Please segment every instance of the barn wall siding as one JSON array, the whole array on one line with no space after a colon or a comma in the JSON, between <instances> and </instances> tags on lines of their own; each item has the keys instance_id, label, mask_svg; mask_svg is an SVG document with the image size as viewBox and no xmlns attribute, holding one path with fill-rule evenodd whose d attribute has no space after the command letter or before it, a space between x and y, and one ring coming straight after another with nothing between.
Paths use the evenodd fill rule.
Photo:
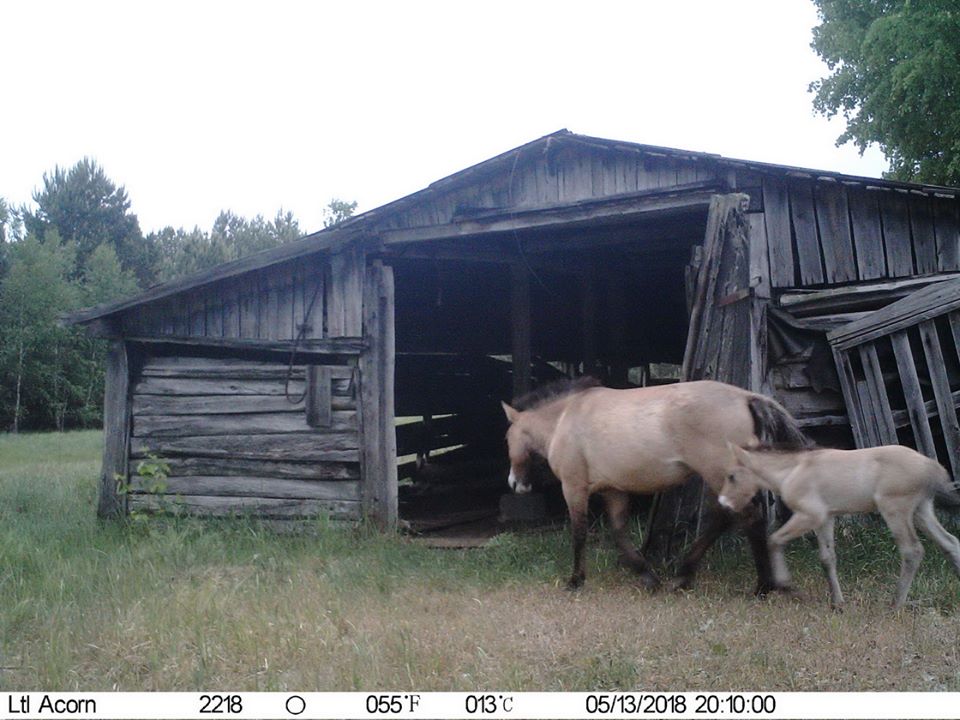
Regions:
<instances>
[{"instance_id":1,"label":"barn wall siding","mask_svg":"<svg viewBox=\"0 0 960 720\"><path fill-rule=\"evenodd\" d=\"M329 371L332 422L321 430L308 424L302 395L307 371L303 365L295 365L287 386L288 366L282 362L258 362L245 359L171 356L147 356L131 387L130 509L153 509L167 505L211 516L247 511L261 516L287 518L325 513L338 518L360 517L360 441L355 367L333 365ZM137 464L157 457L170 466L163 499L152 491L150 480L137 474ZM288 402L286 387L296 402Z\"/></svg>"}]
</instances>

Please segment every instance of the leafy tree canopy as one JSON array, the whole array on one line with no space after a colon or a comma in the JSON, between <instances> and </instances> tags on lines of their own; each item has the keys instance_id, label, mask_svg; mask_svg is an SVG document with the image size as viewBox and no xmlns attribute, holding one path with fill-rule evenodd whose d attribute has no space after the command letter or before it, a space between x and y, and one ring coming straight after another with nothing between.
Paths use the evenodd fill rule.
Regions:
<instances>
[{"instance_id":1,"label":"leafy tree canopy","mask_svg":"<svg viewBox=\"0 0 960 720\"><path fill-rule=\"evenodd\" d=\"M955 0L815 0L822 23L814 29L812 46L826 63L832 74L811 84L815 109L828 117L843 114L848 129L838 138L838 144L854 141L861 151L876 142L890 161L890 178L948 185L960 185L960 7Z\"/></svg>"},{"instance_id":2,"label":"leafy tree canopy","mask_svg":"<svg viewBox=\"0 0 960 720\"><path fill-rule=\"evenodd\" d=\"M355 201L345 201L333 197L323 211L323 222L324 228L329 228L338 225L353 215L358 203Z\"/></svg>"},{"instance_id":3,"label":"leafy tree canopy","mask_svg":"<svg viewBox=\"0 0 960 720\"><path fill-rule=\"evenodd\" d=\"M150 281L152 275L150 249L143 238L136 215L130 213L130 202L124 188L115 185L96 162L87 157L68 170L58 166L49 174L44 173L42 189L35 191L33 198L38 207L34 210L25 207L21 213L27 232L42 238L51 230L56 230L63 242L74 242L77 252L77 266L75 274L79 274L96 248L103 243L111 245L124 268L135 273L144 282Z\"/></svg>"}]
</instances>

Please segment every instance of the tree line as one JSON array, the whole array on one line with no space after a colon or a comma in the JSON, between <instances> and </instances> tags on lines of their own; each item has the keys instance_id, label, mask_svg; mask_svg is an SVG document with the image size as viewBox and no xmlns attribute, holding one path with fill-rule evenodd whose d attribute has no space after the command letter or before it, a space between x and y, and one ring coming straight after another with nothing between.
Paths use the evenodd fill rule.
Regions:
<instances>
[{"instance_id":1,"label":"tree line","mask_svg":"<svg viewBox=\"0 0 960 720\"><path fill-rule=\"evenodd\" d=\"M295 240L303 234L292 212L278 211L273 218L245 218L228 211L221 212L209 230L167 227L144 235L123 186L117 186L94 160L83 159L71 168L56 168L43 176L42 186L33 193L33 204L15 207L0 199L0 431L55 430L100 426L103 400L103 343L87 337L82 329L63 326L58 320L63 313L137 294L141 289ZM333 199L324 210L324 226L332 226L352 215L357 203Z\"/></svg>"}]
</instances>

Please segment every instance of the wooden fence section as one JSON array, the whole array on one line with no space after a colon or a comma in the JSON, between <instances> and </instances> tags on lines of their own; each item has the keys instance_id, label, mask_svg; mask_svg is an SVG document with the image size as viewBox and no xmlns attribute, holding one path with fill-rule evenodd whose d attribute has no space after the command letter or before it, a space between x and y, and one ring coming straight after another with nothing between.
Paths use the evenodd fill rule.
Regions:
<instances>
[{"instance_id":1,"label":"wooden fence section","mask_svg":"<svg viewBox=\"0 0 960 720\"><path fill-rule=\"evenodd\" d=\"M360 440L357 400L358 395L356 367L327 365L322 376L329 384L329 423L321 428L308 423L304 393L308 368L297 364L288 380L288 364L219 357L147 356L131 387L130 509L179 506L191 512L214 515L248 512L261 516L280 518L300 517L325 513L337 518L357 518L360 514ZM154 455L170 466L162 497L152 490L150 479L137 474L137 466Z\"/></svg>"},{"instance_id":2,"label":"wooden fence section","mask_svg":"<svg viewBox=\"0 0 960 720\"><path fill-rule=\"evenodd\" d=\"M957 409L960 404L960 281L948 281L917 291L906 298L829 333L828 338L832 347L857 447L870 447L893 443L908 445L939 461L952 472L955 482L960 478L960 426Z\"/></svg>"},{"instance_id":3,"label":"wooden fence section","mask_svg":"<svg viewBox=\"0 0 960 720\"><path fill-rule=\"evenodd\" d=\"M841 183L831 179L808 177L784 177L769 175L763 178L762 194L771 265L771 285L776 288L803 287L850 283L960 270L960 202L956 198Z\"/></svg>"}]
</instances>

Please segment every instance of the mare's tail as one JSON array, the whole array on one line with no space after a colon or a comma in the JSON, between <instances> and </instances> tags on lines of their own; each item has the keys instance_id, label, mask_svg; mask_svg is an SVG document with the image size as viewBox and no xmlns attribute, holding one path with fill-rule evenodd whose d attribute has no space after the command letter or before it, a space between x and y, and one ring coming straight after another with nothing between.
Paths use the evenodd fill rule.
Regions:
<instances>
[{"instance_id":1,"label":"mare's tail","mask_svg":"<svg viewBox=\"0 0 960 720\"><path fill-rule=\"evenodd\" d=\"M776 446L786 450L795 449L808 449L814 447L814 443L805 436L796 420L790 415L784 407L774 400L762 395L754 394L747 401L748 407L754 420L755 433L763 446Z\"/></svg>"}]
</instances>

